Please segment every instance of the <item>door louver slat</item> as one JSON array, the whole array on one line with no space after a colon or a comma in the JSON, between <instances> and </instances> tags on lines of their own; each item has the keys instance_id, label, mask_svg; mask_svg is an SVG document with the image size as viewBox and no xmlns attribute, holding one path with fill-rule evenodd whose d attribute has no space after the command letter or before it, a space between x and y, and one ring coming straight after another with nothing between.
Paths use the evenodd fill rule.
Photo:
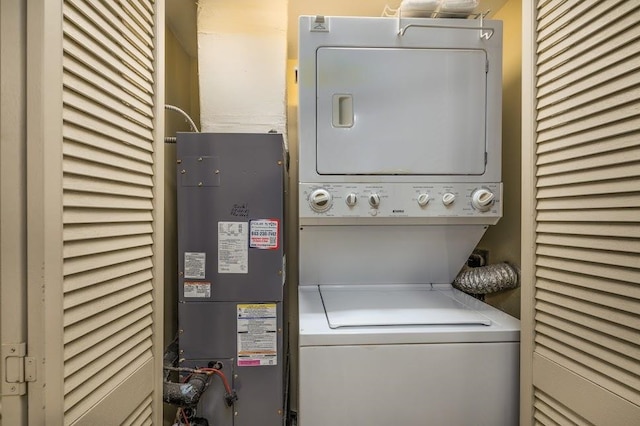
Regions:
<instances>
[{"instance_id":1,"label":"door louver slat","mask_svg":"<svg viewBox=\"0 0 640 426\"><path fill-rule=\"evenodd\" d=\"M72 174L67 174L63 180L63 186L65 190L80 192L85 192L99 194L120 195L124 195L132 197L145 198L149 199L153 198L153 191L148 187L130 185L126 188L114 182L103 180L71 175Z\"/></svg>"},{"instance_id":2,"label":"door louver slat","mask_svg":"<svg viewBox=\"0 0 640 426\"><path fill-rule=\"evenodd\" d=\"M592 424L587 421L576 413L561 404L556 400L542 392L536 392L535 397L536 397L535 408L537 410L536 414L540 414L542 418L547 419L542 423L547 425L558 424L571 424L579 426L589 426Z\"/></svg>"},{"instance_id":3,"label":"door louver slat","mask_svg":"<svg viewBox=\"0 0 640 426\"><path fill-rule=\"evenodd\" d=\"M640 5L634 2L622 2L618 7L610 7L608 11L598 17L593 10L589 13L584 15L584 21L591 21L582 28L575 28L573 24L567 29L559 31L558 36L563 37L558 43L547 43L546 39L538 40L538 69L539 75L570 60L577 59L580 55L600 46L614 37L624 31L635 26L637 22ZM600 31L594 32L591 28L598 27ZM613 2L605 2L610 5Z\"/></svg>"},{"instance_id":4,"label":"door louver slat","mask_svg":"<svg viewBox=\"0 0 640 426\"><path fill-rule=\"evenodd\" d=\"M137 426L150 425L152 424L149 418L152 410L151 405L151 398L149 397L142 402L131 414L123 423L123 425L132 426Z\"/></svg>"},{"instance_id":5,"label":"door louver slat","mask_svg":"<svg viewBox=\"0 0 640 426\"><path fill-rule=\"evenodd\" d=\"M95 74L98 81L102 79L110 82L117 87L121 88L144 104L150 109L153 105L153 99L150 93L142 89L131 81L129 78L122 74L123 69L114 64L107 63L99 56L94 52L87 50L79 43L72 39L64 39L63 44L64 52L67 57L67 63L73 59L77 63L82 65Z\"/></svg>"},{"instance_id":6,"label":"door louver slat","mask_svg":"<svg viewBox=\"0 0 640 426\"><path fill-rule=\"evenodd\" d=\"M150 187L154 186L152 179L149 175L123 170L119 168L112 166L101 165L72 157L65 157L63 160L63 168L64 172L71 174L120 182L125 184L128 183ZM141 168L146 168L147 164L141 165Z\"/></svg>"},{"instance_id":7,"label":"door louver slat","mask_svg":"<svg viewBox=\"0 0 640 426\"><path fill-rule=\"evenodd\" d=\"M574 260L566 258L553 258L540 256L537 260L536 265L540 267L547 267L590 275L598 277L631 282L640 282L640 271L631 270L626 268L615 268L610 265L590 263L583 260Z\"/></svg>"},{"instance_id":8,"label":"door louver slat","mask_svg":"<svg viewBox=\"0 0 640 426\"><path fill-rule=\"evenodd\" d=\"M550 14L539 20L538 31L539 29L537 40L545 39L548 40L561 29L566 27L570 23L581 16L587 11L592 9L598 6L599 0L584 0L578 4L564 3L557 8Z\"/></svg>"},{"instance_id":9,"label":"door louver slat","mask_svg":"<svg viewBox=\"0 0 640 426\"><path fill-rule=\"evenodd\" d=\"M124 355L109 366L110 368L103 370L85 382L79 387L69 393L65 393L65 420L70 424L92 408L109 394L115 386L133 374L137 369L151 358L152 354L150 350L140 351L145 347L151 347L151 339L147 339L136 351L132 351ZM114 375L110 375L109 371L115 371ZM138 395L131 395L131 397L138 397Z\"/></svg>"},{"instance_id":10,"label":"door louver slat","mask_svg":"<svg viewBox=\"0 0 640 426\"><path fill-rule=\"evenodd\" d=\"M617 325L613 323L600 320L598 317L568 309L559 309L552 305L539 301L537 305L538 312L536 318L543 322L548 321L552 322L555 320L557 324L560 320L564 324L578 324L593 330L621 340L631 343L635 342L637 336L631 328Z\"/></svg>"},{"instance_id":11,"label":"door louver slat","mask_svg":"<svg viewBox=\"0 0 640 426\"><path fill-rule=\"evenodd\" d=\"M81 128L95 132L107 138L114 138L128 145L140 148L149 152L153 151L152 145L150 140L128 132L124 129L103 120L99 117L95 117L91 115L83 114L70 107L63 110L63 120L67 123L72 124Z\"/></svg>"},{"instance_id":12,"label":"door louver slat","mask_svg":"<svg viewBox=\"0 0 640 426\"><path fill-rule=\"evenodd\" d=\"M589 102L593 99L601 98L610 94L612 89L620 91L640 84L640 79L635 71L640 68L638 61L640 55L637 55L630 60L616 61L615 63L607 62L607 69L606 76L592 74L578 80L573 80L564 87L555 87L552 92L547 89L547 93L539 93L540 97L538 119L542 119L555 115L576 105L582 105ZM627 60L628 57L620 52L614 52ZM577 78L573 73L572 77Z\"/></svg>"},{"instance_id":13,"label":"door louver slat","mask_svg":"<svg viewBox=\"0 0 640 426\"><path fill-rule=\"evenodd\" d=\"M537 198L541 200L548 198L573 197L596 195L600 195L609 193L614 194L621 194L633 192L637 189L637 181L633 178L627 179L620 179L601 181L589 182L576 184L540 187L537 194Z\"/></svg>"},{"instance_id":14,"label":"door louver slat","mask_svg":"<svg viewBox=\"0 0 640 426\"><path fill-rule=\"evenodd\" d=\"M63 153L66 157L73 158L96 164L100 164L127 171L151 176L153 172L151 164L146 164L137 159L133 159L105 150L68 140L65 140L65 148Z\"/></svg>"},{"instance_id":15,"label":"door louver slat","mask_svg":"<svg viewBox=\"0 0 640 426\"><path fill-rule=\"evenodd\" d=\"M538 346L536 349L537 353L561 365L566 365L580 375L596 383L600 383L604 385L611 391L632 402L637 403L640 399L640 393L637 391L638 387L638 378L632 376L627 372L619 368L602 360L580 351L562 342L541 334L535 339ZM555 348L552 350L548 349L551 347ZM629 383L633 388L626 384Z\"/></svg>"},{"instance_id":16,"label":"door louver slat","mask_svg":"<svg viewBox=\"0 0 640 426\"><path fill-rule=\"evenodd\" d=\"M117 50L113 51L109 50L109 46L104 46L104 44L109 44L106 39L97 40L90 36L90 31L96 32L100 30L93 28L82 30L81 24L65 19L65 36L93 52L104 62L120 72L122 76L135 85L141 90L149 94L153 93L152 83L137 72L133 72L138 67L137 62L132 60L117 46L111 46Z\"/></svg>"}]
</instances>

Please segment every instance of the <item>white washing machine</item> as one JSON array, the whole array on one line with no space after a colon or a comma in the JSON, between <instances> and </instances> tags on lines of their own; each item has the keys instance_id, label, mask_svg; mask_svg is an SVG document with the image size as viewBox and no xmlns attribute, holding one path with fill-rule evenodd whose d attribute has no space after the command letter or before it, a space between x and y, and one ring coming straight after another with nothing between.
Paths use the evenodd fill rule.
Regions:
<instances>
[{"instance_id":1,"label":"white washing machine","mask_svg":"<svg viewBox=\"0 0 640 426\"><path fill-rule=\"evenodd\" d=\"M488 227L502 216L501 151L501 22L471 20L317 17L300 17L299 74L299 392L298 417L300 426L355 425L514 425L518 424L519 321L451 287L451 283Z\"/></svg>"}]
</instances>

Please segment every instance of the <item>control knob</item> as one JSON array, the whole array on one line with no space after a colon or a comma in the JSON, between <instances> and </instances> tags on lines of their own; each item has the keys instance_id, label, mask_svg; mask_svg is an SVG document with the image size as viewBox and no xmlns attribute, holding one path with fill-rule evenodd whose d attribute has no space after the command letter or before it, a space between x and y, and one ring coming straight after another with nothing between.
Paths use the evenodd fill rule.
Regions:
<instances>
[{"instance_id":1,"label":"control knob","mask_svg":"<svg viewBox=\"0 0 640 426\"><path fill-rule=\"evenodd\" d=\"M445 206L449 206L450 205L455 201L456 197L456 195L450 192L448 192L444 194L442 198L442 202Z\"/></svg>"},{"instance_id":2,"label":"control knob","mask_svg":"<svg viewBox=\"0 0 640 426\"><path fill-rule=\"evenodd\" d=\"M473 207L477 210L484 212L489 210L493 204L495 199L495 194L489 190L484 188L480 188L475 190L472 194L472 198L471 202Z\"/></svg>"},{"instance_id":3,"label":"control knob","mask_svg":"<svg viewBox=\"0 0 640 426\"><path fill-rule=\"evenodd\" d=\"M378 208L380 204L380 198L379 194L375 193L373 193L369 195L369 204L374 208Z\"/></svg>"},{"instance_id":4,"label":"control knob","mask_svg":"<svg viewBox=\"0 0 640 426\"><path fill-rule=\"evenodd\" d=\"M356 205L357 201L357 195L354 193L350 193L346 196L345 200L346 204L350 207L352 207Z\"/></svg>"},{"instance_id":5,"label":"control knob","mask_svg":"<svg viewBox=\"0 0 640 426\"><path fill-rule=\"evenodd\" d=\"M423 207L427 205L429 203L430 199L429 194L425 193L420 193L417 198L417 202L419 206Z\"/></svg>"},{"instance_id":6,"label":"control knob","mask_svg":"<svg viewBox=\"0 0 640 426\"><path fill-rule=\"evenodd\" d=\"M327 190L323 189L315 189L309 197L309 202L310 206L314 211L319 212L323 212L327 210L331 207L332 203L332 196Z\"/></svg>"}]
</instances>

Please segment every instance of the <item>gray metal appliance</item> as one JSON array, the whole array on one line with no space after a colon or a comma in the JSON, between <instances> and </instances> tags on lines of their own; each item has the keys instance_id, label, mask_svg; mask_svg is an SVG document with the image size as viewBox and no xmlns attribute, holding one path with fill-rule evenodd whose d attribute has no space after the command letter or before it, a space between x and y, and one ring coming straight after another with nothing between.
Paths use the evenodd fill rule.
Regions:
<instances>
[{"instance_id":1,"label":"gray metal appliance","mask_svg":"<svg viewBox=\"0 0 640 426\"><path fill-rule=\"evenodd\" d=\"M451 283L487 228L502 217L501 146L502 24L498 21L452 19L356 18L306 15L299 20L299 382L299 424L303 426L392 425L516 425L518 420L519 321L451 287Z\"/></svg>"},{"instance_id":2,"label":"gray metal appliance","mask_svg":"<svg viewBox=\"0 0 640 426\"><path fill-rule=\"evenodd\" d=\"M178 309L180 366L190 368L207 368L219 362L226 377L239 397L231 407L226 404L224 387L217 377L212 378L197 407L197 416L206 418L212 426L229 426L282 425L284 417L283 384L283 294L284 276L283 221L285 161L282 134L223 134L179 133L177 137L177 186L179 305Z\"/></svg>"}]
</instances>

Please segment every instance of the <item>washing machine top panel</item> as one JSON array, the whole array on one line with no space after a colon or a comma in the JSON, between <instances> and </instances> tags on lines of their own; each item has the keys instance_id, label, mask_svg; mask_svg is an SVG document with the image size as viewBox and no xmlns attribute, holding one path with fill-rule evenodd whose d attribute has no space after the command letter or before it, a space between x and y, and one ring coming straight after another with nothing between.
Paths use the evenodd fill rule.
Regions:
<instances>
[{"instance_id":1,"label":"washing machine top panel","mask_svg":"<svg viewBox=\"0 0 640 426\"><path fill-rule=\"evenodd\" d=\"M387 285L351 285L346 289L341 285L316 285L301 283L298 289L299 333L300 347L322 346L457 343L478 343L519 342L520 324L517 319L454 288L449 284L422 285L418 284L404 284L388 285L388 292L382 289ZM415 301L417 294L429 301ZM400 308L399 302L405 303L404 308ZM367 305L373 301L376 305ZM473 320L477 323L466 322Z\"/></svg>"},{"instance_id":2,"label":"washing machine top panel","mask_svg":"<svg viewBox=\"0 0 640 426\"><path fill-rule=\"evenodd\" d=\"M460 325L466 325L482 327L491 325L491 319L456 298L454 293L442 291L429 285L352 285L346 286L324 285L319 287L328 324L333 329L344 327L397 326Z\"/></svg>"}]
</instances>

